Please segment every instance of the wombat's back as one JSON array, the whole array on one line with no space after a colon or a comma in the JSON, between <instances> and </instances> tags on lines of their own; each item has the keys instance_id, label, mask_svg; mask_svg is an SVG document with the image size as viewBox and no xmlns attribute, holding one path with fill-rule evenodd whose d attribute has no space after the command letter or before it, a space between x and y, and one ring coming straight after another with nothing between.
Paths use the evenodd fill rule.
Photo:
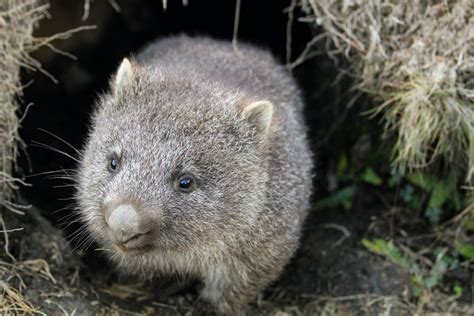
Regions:
<instances>
[{"instance_id":1,"label":"wombat's back","mask_svg":"<svg viewBox=\"0 0 474 316\"><path fill-rule=\"evenodd\" d=\"M292 100L292 106L301 110L302 103L295 95L300 96L291 76L273 57L269 52L244 43L239 43L236 51L229 41L221 41L205 37L191 37L183 35L175 37L166 38L154 42L144 49L137 57L138 61L155 66L168 75L183 76L195 76L200 77L206 82L218 82L228 89L241 91L246 95L254 95L256 99L261 98L266 98L278 105Z\"/></svg>"}]
</instances>

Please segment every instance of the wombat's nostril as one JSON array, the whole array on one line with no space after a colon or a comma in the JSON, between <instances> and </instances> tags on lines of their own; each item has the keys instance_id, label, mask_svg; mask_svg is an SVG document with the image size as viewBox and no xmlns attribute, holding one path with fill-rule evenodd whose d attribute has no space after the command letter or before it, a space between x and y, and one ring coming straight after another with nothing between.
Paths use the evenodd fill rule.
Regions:
<instances>
[{"instance_id":1,"label":"wombat's nostril","mask_svg":"<svg viewBox=\"0 0 474 316\"><path fill-rule=\"evenodd\" d=\"M105 218L106 222L112 231L118 242L125 243L128 241L146 233L140 230L139 219L139 215L137 211L133 205L129 204L122 204L117 207L113 208L107 208L105 212Z\"/></svg>"}]
</instances>

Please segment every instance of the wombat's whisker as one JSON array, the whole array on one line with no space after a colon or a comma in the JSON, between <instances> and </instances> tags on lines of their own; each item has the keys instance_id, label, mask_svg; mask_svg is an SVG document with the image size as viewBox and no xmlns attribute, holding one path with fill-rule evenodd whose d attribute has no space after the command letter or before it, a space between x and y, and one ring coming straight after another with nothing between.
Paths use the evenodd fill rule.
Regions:
<instances>
[{"instance_id":1,"label":"wombat's whisker","mask_svg":"<svg viewBox=\"0 0 474 316\"><path fill-rule=\"evenodd\" d=\"M107 248L95 248L94 251L98 251L109 252L113 254L115 252L111 249Z\"/></svg>"},{"instance_id":2,"label":"wombat's whisker","mask_svg":"<svg viewBox=\"0 0 474 316\"><path fill-rule=\"evenodd\" d=\"M82 224L83 222L80 218L76 218L76 219L68 221L67 223L65 222L61 225L61 229L65 230L71 226L71 225L76 224Z\"/></svg>"},{"instance_id":3,"label":"wombat's whisker","mask_svg":"<svg viewBox=\"0 0 474 316\"><path fill-rule=\"evenodd\" d=\"M72 212L62 216L59 220L59 222L63 224L68 224L71 222L67 221L72 218L77 218L77 221L80 221L79 216L77 213ZM66 208L64 208L60 210L66 210ZM59 210L55 212L56 214Z\"/></svg>"},{"instance_id":4,"label":"wombat's whisker","mask_svg":"<svg viewBox=\"0 0 474 316\"><path fill-rule=\"evenodd\" d=\"M71 234L66 237L66 240L68 240L66 243L67 246L71 246L74 243L78 242L76 245L78 245L82 243L82 239L85 237L89 238L88 237L88 231L86 227L80 227L77 229ZM72 251L74 251L78 249L80 249L76 246L74 247L73 247Z\"/></svg>"},{"instance_id":5,"label":"wombat's whisker","mask_svg":"<svg viewBox=\"0 0 474 316\"><path fill-rule=\"evenodd\" d=\"M46 177L48 180L62 180L73 181L76 180L72 177L65 175L59 175L57 176L54 175Z\"/></svg>"},{"instance_id":6,"label":"wombat's whisker","mask_svg":"<svg viewBox=\"0 0 474 316\"><path fill-rule=\"evenodd\" d=\"M82 240L81 239L74 248L73 250L75 251L80 250L86 251L87 250L85 246L90 246L90 245L93 241L93 239L90 234L83 234L85 235L81 236ZM87 233L89 232L84 232Z\"/></svg>"},{"instance_id":7,"label":"wombat's whisker","mask_svg":"<svg viewBox=\"0 0 474 316\"><path fill-rule=\"evenodd\" d=\"M75 200L74 202L69 203L61 208L52 212L52 214L56 214L65 210L70 210L73 211L69 214L74 214L79 216L78 212L76 210L78 206L78 204Z\"/></svg>"},{"instance_id":8,"label":"wombat's whisker","mask_svg":"<svg viewBox=\"0 0 474 316\"><path fill-rule=\"evenodd\" d=\"M66 197L64 198L57 198L58 201L65 201L76 200L76 198L74 197Z\"/></svg>"},{"instance_id":9,"label":"wombat's whisker","mask_svg":"<svg viewBox=\"0 0 474 316\"><path fill-rule=\"evenodd\" d=\"M82 220L78 214L72 213L70 213L60 218L59 221L63 227L61 228L65 229L69 227L71 225L75 223L82 223Z\"/></svg>"},{"instance_id":10,"label":"wombat's whisker","mask_svg":"<svg viewBox=\"0 0 474 316\"><path fill-rule=\"evenodd\" d=\"M81 152L77 149L71 144L53 133L50 132L44 129L40 128L37 129L57 139L62 142L68 146L72 149L80 156Z\"/></svg>"},{"instance_id":11,"label":"wombat's whisker","mask_svg":"<svg viewBox=\"0 0 474 316\"><path fill-rule=\"evenodd\" d=\"M88 243L83 249L83 251L88 251L89 248L94 244L95 240L95 238L88 238L90 239Z\"/></svg>"},{"instance_id":12,"label":"wombat's whisker","mask_svg":"<svg viewBox=\"0 0 474 316\"><path fill-rule=\"evenodd\" d=\"M71 221L65 222L61 224L60 223L60 228L64 231L72 225L76 223L81 224L81 221L79 220L73 220Z\"/></svg>"},{"instance_id":13,"label":"wombat's whisker","mask_svg":"<svg viewBox=\"0 0 474 316\"><path fill-rule=\"evenodd\" d=\"M79 163L79 160L66 152L63 151L54 147L36 141L32 141L31 145L35 147L37 147L49 150L63 155L71 159L77 163Z\"/></svg>"},{"instance_id":14,"label":"wombat's whisker","mask_svg":"<svg viewBox=\"0 0 474 316\"><path fill-rule=\"evenodd\" d=\"M43 172L31 174L24 176L27 178L35 177L39 176L55 174L59 174L64 172L64 170L66 170L75 171L72 169L59 169L57 170L45 171Z\"/></svg>"},{"instance_id":15,"label":"wombat's whisker","mask_svg":"<svg viewBox=\"0 0 474 316\"><path fill-rule=\"evenodd\" d=\"M81 226L65 237L68 241L69 242L70 242L79 234L86 229L84 226Z\"/></svg>"},{"instance_id":16,"label":"wombat's whisker","mask_svg":"<svg viewBox=\"0 0 474 316\"><path fill-rule=\"evenodd\" d=\"M74 184L63 184L61 185L55 185L52 187L57 189L58 188L76 187L78 185Z\"/></svg>"}]
</instances>

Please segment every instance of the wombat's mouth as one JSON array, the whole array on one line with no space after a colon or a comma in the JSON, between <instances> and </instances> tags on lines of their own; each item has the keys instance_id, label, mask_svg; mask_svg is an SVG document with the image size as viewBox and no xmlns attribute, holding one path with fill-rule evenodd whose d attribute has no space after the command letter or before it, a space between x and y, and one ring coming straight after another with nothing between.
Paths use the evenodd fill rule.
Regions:
<instances>
[{"instance_id":1,"label":"wombat's mouth","mask_svg":"<svg viewBox=\"0 0 474 316\"><path fill-rule=\"evenodd\" d=\"M116 244L122 251L127 252L139 252L141 253L146 252L152 249L152 244L151 246L150 238L151 232L146 232L148 233L141 234L136 236L131 239L130 239L125 242L120 242L116 241Z\"/></svg>"}]
</instances>

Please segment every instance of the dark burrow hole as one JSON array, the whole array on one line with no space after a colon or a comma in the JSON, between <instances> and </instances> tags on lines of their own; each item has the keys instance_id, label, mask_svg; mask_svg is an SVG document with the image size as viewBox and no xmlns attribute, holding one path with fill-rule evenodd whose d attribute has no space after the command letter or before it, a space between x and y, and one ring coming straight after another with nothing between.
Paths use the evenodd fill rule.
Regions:
<instances>
[{"instance_id":1,"label":"dark burrow hole","mask_svg":"<svg viewBox=\"0 0 474 316\"><path fill-rule=\"evenodd\" d=\"M82 23L83 1L56 1L51 1L51 19L40 23L36 36L46 36L82 25L98 25L95 30L82 31L65 41L56 41L56 46L76 56L76 61L45 48L35 53L34 57L40 61L44 69L57 79L57 84L40 72L22 71L22 79L26 87L22 98L24 112L27 104L33 103L22 123L21 136L27 146L25 154L21 155L19 173L27 175L27 180L33 186L23 188L21 193L26 201L38 207L55 226L60 227L62 218L71 212L69 205L74 191L72 187L57 187L69 182L50 179L43 173L59 169L74 170L75 164L72 159L53 151L34 146L35 141L56 148L74 156L74 150L41 129L56 135L76 148L83 146L88 124L88 120L98 93L107 89L109 77L116 69L121 59L157 37L180 33L209 35L217 38L232 39L235 5L234 1L215 1L191 0L185 8L180 1L168 1L167 11L163 11L161 1L117 1L122 11L117 13L108 1L92 2L89 19ZM333 126L341 114L339 104L347 103L354 94L348 89L351 81L348 77L333 84L339 74L338 67L332 59L321 55L296 68L294 74L303 90L307 104L306 117L310 130L310 138L317 158L316 167L317 176L315 197L326 194L321 180L329 162L338 152L338 148L348 148L357 141L358 116L353 109L344 115L355 117L351 124L338 131ZM271 0L253 1L242 1L239 28L239 40L253 43L271 50L281 62L285 63L288 16L285 12L288 2ZM314 31L308 23L295 22L292 31L292 51L293 59L301 53ZM92 250L83 257L87 264L95 271L105 271L106 262L98 257ZM305 266L306 248L315 247L314 240L305 234L304 243L295 261L301 261ZM307 231L313 231L320 220L312 213L307 224ZM72 225L65 229L65 235L71 234L78 226ZM313 285L308 285L308 291L314 291ZM296 269L294 263L286 269ZM331 139L337 139L337 145ZM297 275L305 272L297 271Z\"/></svg>"}]
</instances>

